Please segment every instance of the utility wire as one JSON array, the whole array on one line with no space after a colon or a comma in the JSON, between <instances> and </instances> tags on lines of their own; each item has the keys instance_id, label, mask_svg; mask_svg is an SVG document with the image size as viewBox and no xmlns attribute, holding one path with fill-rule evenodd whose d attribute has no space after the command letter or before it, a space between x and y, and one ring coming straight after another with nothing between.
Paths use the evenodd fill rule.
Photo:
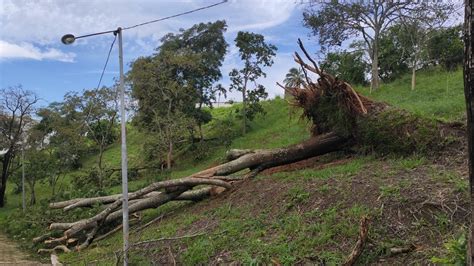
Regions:
<instances>
[{"instance_id":1,"label":"utility wire","mask_svg":"<svg viewBox=\"0 0 474 266\"><path fill-rule=\"evenodd\" d=\"M184 15L190 14L201 10L208 9L225 3L229 0L223 0L221 2L206 6L202 7L192 10L177 14L165 17L150 21L123 28L123 30L126 30L149 24L165 20L177 17Z\"/></svg>"},{"instance_id":2,"label":"utility wire","mask_svg":"<svg viewBox=\"0 0 474 266\"><path fill-rule=\"evenodd\" d=\"M102 71L98 84L96 89L97 91L100 87L105 71L108 64L109 59L114 45L117 38L117 34L114 34L115 37L114 38L113 42L112 42L109 50L108 53L105 64Z\"/></svg>"}]
</instances>

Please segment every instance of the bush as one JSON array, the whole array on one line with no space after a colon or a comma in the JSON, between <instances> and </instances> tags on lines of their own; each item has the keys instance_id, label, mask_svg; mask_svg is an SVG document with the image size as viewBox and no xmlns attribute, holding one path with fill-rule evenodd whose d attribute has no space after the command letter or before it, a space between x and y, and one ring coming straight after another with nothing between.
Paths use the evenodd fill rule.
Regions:
<instances>
[{"instance_id":1,"label":"bush","mask_svg":"<svg viewBox=\"0 0 474 266\"><path fill-rule=\"evenodd\" d=\"M433 257L431 260L433 263L447 265L466 265L467 242L465 233L456 238L451 240L444 244L444 246L446 249L446 257Z\"/></svg>"}]
</instances>

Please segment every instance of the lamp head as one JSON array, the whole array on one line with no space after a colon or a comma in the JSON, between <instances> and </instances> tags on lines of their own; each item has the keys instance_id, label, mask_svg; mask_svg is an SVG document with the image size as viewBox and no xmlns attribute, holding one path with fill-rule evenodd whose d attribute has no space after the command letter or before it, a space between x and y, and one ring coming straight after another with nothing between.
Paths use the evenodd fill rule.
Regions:
<instances>
[{"instance_id":1,"label":"lamp head","mask_svg":"<svg viewBox=\"0 0 474 266\"><path fill-rule=\"evenodd\" d=\"M74 35L70 34L68 34L64 35L61 39L62 43L66 45L72 44L75 40L76 39Z\"/></svg>"}]
</instances>

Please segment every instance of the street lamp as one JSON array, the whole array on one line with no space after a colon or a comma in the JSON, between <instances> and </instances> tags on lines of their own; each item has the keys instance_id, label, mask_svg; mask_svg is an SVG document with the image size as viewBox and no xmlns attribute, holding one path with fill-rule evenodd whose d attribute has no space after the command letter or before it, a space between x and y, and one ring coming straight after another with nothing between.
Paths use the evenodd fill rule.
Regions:
<instances>
[{"instance_id":1,"label":"street lamp","mask_svg":"<svg viewBox=\"0 0 474 266\"><path fill-rule=\"evenodd\" d=\"M78 39L103 34L112 33L117 36L118 34L119 57L120 79L119 87L120 93L120 103L121 125L121 159L122 181L122 201L123 223L123 251L124 265L128 265L127 251L129 247L129 222L128 199L127 157L126 134L126 125L125 102L124 77L123 70L122 28L119 27L117 30L95 33L76 37L71 34L64 35L61 39L61 43L68 45L74 43Z\"/></svg>"}]
</instances>

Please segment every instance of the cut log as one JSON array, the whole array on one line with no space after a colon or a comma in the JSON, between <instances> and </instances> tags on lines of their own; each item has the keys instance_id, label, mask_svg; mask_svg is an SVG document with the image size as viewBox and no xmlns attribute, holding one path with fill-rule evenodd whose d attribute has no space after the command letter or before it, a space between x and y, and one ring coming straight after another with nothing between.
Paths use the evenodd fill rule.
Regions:
<instances>
[{"instance_id":1,"label":"cut log","mask_svg":"<svg viewBox=\"0 0 474 266\"><path fill-rule=\"evenodd\" d=\"M67 246L63 245L59 245L51 249L40 249L36 252L39 254L44 253L52 253L56 251L62 251L66 253L71 252L71 251Z\"/></svg>"},{"instance_id":2,"label":"cut log","mask_svg":"<svg viewBox=\"0 0 474 266\"><path fill-rule=\"evenodd\" d=\"M64 208L62 209L66 211L81 207L90 207L97 204L105 204L112 203L121 198L121 194L116 194L114 195L107 196L88 198L82 198L49 204L49 207L53 209ZM188 200L193 201L198 201L210 195L211 187L203 188L203 189L187 191L175 198L174 200L180 200L184 201ZM153 191L143 196L142 198L147 198L158 197L162 192ZM215 178L217 179L227 181L234 181L239 179L236 177L224 177L222 178ZM131 200L130 203L137 202L139 200ZM131 193L128 194L131 195Z\"/></svg>"},{"instance_id":3,"label":"cut log","mask_svg":"<svg viewBox=\"0 0 474 266\"><path fill-rule=\"evenodd\" d=\"M208 179L200 178L194 178L184 178L180 179L163 181L154 183L148 186L130 194L129 200L132 200L138 198L158 189L173 187L183 187L188 188L199 185L212 185L221 186L229 189L233 186L226 182L219 180ZM100 226L107 216L120 206L122 202L121 199L117 200L101 212L93 217L79 221L75 223L64 233L67 238L74 236L81 231L95 227ZM185 191L181 191L177 196Z\"/></svg>"},{"instance_id":4,"label":"cut log","mask_svg":"<svg viewBox=\"0 0 474 266\"><path fill-rule=\"evenodd\" d=\"M254 169L258 168L261 170L271 167L292 163L304 159L328 153L339 149L345 144L347 139L339 136L333 133L329 133L324 135L312 138L302 143L285 148L262 150L260 150L243 155L231 161L197 173L190 176L192 177L213 178L213 176L223 176L235 173L245 169Z\"/></svg>"}]
</instances>

